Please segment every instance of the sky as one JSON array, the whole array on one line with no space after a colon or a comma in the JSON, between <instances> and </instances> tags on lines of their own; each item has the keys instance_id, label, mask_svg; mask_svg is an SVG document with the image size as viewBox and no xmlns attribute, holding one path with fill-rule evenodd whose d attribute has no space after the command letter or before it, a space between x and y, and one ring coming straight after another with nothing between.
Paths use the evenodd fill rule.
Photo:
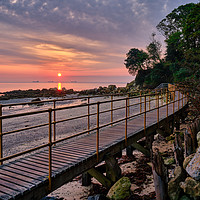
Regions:
<instances>
[{"instance_id":1,"label":"sky","mask_svg":"<svg viewBox=\"0 0 200 200\"><path fill-rule=\"evenodd\" d=\"M124 62L129 49L134 48L145 49L147 45L151 42L151 33L156 32L156 39L163 43L164 39L161 34L157 32L156 25L168 14L175 8L181 5L193 2L196 3L200 1L178 0L0 0L0 82L30 82L37 80L42 82L49 81L56 81L58 72L62 73L62 81L69 81L73 80L85 82L107 82L111 81L124 82L129 82L135 78L130 75L125 67Z\"/></svg>"}]
</instances>

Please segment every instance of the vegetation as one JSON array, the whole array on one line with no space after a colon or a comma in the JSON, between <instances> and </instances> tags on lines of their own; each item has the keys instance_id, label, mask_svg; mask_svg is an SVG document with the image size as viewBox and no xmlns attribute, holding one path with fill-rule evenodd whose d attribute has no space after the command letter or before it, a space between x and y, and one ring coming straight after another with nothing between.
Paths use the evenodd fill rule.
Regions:
<instances>
[{"instance_id":1,"label":"vegetation","mask_svg":"<svg viewBox=\"0 0 200 200\"><path fill-rule=\"evenodd\" d=\"M162 82L175 83L185 92L191 93L191 100L195 109L196 114L200 115L200 81L200 3L195 4L190 2L189 4L183 5L175 9L162 20L157 26L158 31L160 31L165 38L166 46L166 52L163 59L160 58L161 53L160 49L161 46L159 42L155 40L155 34L152 35L152 42L147 47L147 52L133 48L126 54L125 65L130 74L136 75L135 84L142 88L154 88Z\"/></svg>"},{"instance_id":2,"label":"vegetation","mask_svg":"<svg viewBox=\"0 0 200 200\"><path fill-rule=\"evenodd\" d=\"M165 38L166 46L166 52L165 57L161 60L161 45L155 38L155 34L152 34L152 40L150 44L146 47L147 52L134 48L129 51L126 56L125 63L124 63L130 74L136 75L135 82L137 86L143 87L147 87L154 88L162 82L176 83L185 82L193 79L195 81L199 80L200 72L199 74L200 54L200 3L195 4L191 2L190 4L182 5L175 9L169 14L157 25L157 29L162 33Z\"/></svg>"}]
</instances>

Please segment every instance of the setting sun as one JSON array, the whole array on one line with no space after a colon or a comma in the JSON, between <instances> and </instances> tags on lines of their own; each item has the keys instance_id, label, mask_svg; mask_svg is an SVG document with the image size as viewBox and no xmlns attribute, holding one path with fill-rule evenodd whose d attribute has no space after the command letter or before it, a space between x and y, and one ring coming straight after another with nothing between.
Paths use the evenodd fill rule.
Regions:
<instances>
[{"instance_id":1,"label":"setting sun","mask_svg":"<svg viewBox=\"0 0 200 200\"><path fill-rule=\"evenodd\" d=\"M58 73L58 77L61 77L63 75L60 73Z\"/></svg>"},{"instance_id":2,"label":"setting sun","mask_svg":"<svg viewBox=\"0 0 200 200\"><path fill-rule=\"evenodd\" d=\"M62 90L62 86L61 83L58 83L58 89L59 91Z\"/></svg>"}]
</instances>

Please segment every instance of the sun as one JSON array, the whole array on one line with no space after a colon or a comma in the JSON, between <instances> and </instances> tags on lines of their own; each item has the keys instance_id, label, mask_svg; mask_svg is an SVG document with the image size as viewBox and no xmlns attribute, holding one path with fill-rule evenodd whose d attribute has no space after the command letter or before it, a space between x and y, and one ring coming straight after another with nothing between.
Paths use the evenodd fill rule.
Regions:
<instances>
[{"instance_id":1,"label":"sun","mask_svg":"<svg viewBox=\"0 0 200 200\"><path fill-rule=\"evenodd\" d=\"M60 77L63 75L60 73L57 74L59 78Z\"/></svg>"}]
</instances>

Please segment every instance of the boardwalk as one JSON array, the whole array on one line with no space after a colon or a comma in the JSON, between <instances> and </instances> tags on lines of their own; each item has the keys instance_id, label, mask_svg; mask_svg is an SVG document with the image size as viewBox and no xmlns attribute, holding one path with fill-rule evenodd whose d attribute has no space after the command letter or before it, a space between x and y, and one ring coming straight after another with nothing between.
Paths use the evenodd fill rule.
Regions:
<instances>
[{"instance_id":1,"label":"boardwalk","mask_svg":"<svg viewBox=\"0 0 200 200\"><path fill-rule=\"evenodd\" d=\"M0 166L0 199L39 199L54 190L73 179L73 178L95 166L100 162L104 160L105 155L113 155L144 137L155 133L157 128L174 120L179 114L185 110L186 101L185 97L180 98L180 94L176 93L174 101L170 103L168 101L163 105L159 105L161 101L157 101L157 109L147 109L148 102L146 96L143 96L143 110L137 114L131 115L129 110L130 106L128 97L124 100L126 101L125 112L126 116L117 123L112 122L109 126L105 125L100 126L98 123L99 119L98 107L100 103L98 103L96 116L97 124L96 128L90 129L89 133L77 135L77 136L71 139L68 137L56 142L52 142L52 135L49 140L49 143L43 145L44 148L38 148L37 152L29 155L25 155L25 157L8 162ZM51 113L54 110L50 110L49 121L50 119L49 133L52 133L52 124ZM11 156L8 158L2 158L1 161L7 160L16 156Z\"/></svg>"}]
</instances>

